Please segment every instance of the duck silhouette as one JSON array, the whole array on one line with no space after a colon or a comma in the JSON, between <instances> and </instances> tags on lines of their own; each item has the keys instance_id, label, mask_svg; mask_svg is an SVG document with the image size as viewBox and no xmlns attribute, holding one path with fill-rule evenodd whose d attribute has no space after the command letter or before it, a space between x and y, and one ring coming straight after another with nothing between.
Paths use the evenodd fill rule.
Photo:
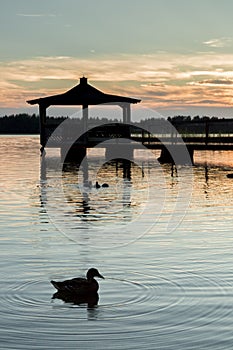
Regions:
<instances>
[{"instance_id":1,"label":"duck silhouette","mask_svg":"<svg viewBox=\"0 0 233 350\"><path fill-rule=\"evenodd\" d=\"M64 293L75 296L84 297L85 297L96 294L99 288L99 284L98 283L95 279L94 277L98 277L104 279L104 278L99 272L96 268L91 268L87 271L86 276L86 278L75 278L63 281L57 281L51 280L51 284L56 288L59 293Z\"/></svg>"},{"instance_id":2,"label":"duck silhouette","mask_svg":"<svg viewBox=\"0 0 233 350\"><path fill-rule=\"evenodd\" d=\"M99 189L101 186L98 182L99 181L96 181L95 188Z\"/></svg>"},{"instance_id":3,"label":"duck silhouette","mask_svg":"<svg viewBox=\"0 0 233 350\"><path fill-rule=\"evenodd\" d=\"M110 186L106 183L104 183L101 185L97 182L99 181L96 181L95 188L100 189L98 188L102 188L100 187L106 188Z\"/></svg>"}]
</instances>

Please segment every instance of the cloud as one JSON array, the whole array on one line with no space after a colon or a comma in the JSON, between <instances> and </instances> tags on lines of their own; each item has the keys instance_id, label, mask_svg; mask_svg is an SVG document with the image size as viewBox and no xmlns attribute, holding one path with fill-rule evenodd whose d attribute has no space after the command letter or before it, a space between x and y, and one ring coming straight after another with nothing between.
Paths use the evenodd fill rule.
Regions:
<instances>
[{"instance_id":1,"label":"cloud","mask_svg":"<svg viewBox=\"0 0 233 350\"><path fill-rule=\"evenodd\" d=\"M209 41L204 41L203 44L210 47L215 48L219 48L228 47L230 46L232 42L232 38L226 37L221 37L223 38L218 38L207 40Z\"/></svg>"},{"instance_id":2,"label":"cloud","mask_svg":"<svg viewBox=\"0 0 233 350\"><path fill-rule=\"evenodd\" d=\"M197 101L197 105L198 104L204 105L202 104L207 105L217 105L218 103L218 101L213 99L211 100L212 99L207 100L209 99L205 99Z\"/></svg>"},{"instance_id":3,"label":"cloud","mask_svg":"<svg viewBox=\"0 0 233 350\"><path fill-rule=\"evenodd\" d=\"M33 18L40 17L57 17L57 15L55 14L50 14L52 13L48 14L42 13L43 14L31 13L17 13L16 16L23 17L35 17Z\"/></svg>"},{"instance_id":4,"label":"cloud","mask_svg":"<svg viewBox=\"0 0 233 350\"><path fill-rule=\"evenodd\" d=\"M207 80L192 82L188 83L191 85L198 85L215 86L222 85L224 86L233 85L233 80L227 79L207 79Z\"/></svg>"},{"instance_id":5,"label":"cloud","mask_svg":"<svg viewBox=\"0 0 233 350\"><path fill-rule=\"evenodd\" d=\"M147 88L153 87L157 87L155 88L159 87L164 86L164 84L158 83L144 83L139 86L141 86L146 88L149 87Z\"/></svg>"},{"instance_id":6,"label":"cloud","mask_svg":"<svg viewBox=\"0 0 233 350\"><path fill-rule=\"evenodd\" d=\"M5 62L0 62L0 72L1 76L0 87L3 92L0 97L0 102L3 107L25 106L27 99L61 93L66 91L79 82L79 78L84 75L88 77L90 83L104 92L140 98L145 105L164 108L168 108L171 103L174 107L183 104L187 106L201 103L220 106L231 105L232 101L233 69L232 71L233 54L216 54L204 53L185 55L162 53L156 53L149 55L128 55L124 54L113 56L101 56L97 54L84 58L65 56L36 57L31 59Z\"/></svg>"}]
</instances>

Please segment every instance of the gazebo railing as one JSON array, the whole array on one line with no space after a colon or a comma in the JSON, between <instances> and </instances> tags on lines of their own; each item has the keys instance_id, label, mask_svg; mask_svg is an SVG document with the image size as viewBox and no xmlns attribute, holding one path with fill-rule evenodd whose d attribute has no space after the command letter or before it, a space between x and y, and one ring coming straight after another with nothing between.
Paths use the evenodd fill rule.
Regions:
<instances>
[{"instance_id":1,"label":"gazebo railing","mask_svg":"<svg viewBox=\"0 0 233 350\"><path fill-rule=\"evenodd\" d=\"M157 145L162 143L167 144L178 144L183 140L187 145L204 144L202 145L226 144L233 144L233 124L227 121L202 123L199 122L195 123L191 122L175 124L173 129L166 128L154 130L150 133L142 128L136 126L128 125L121 123L115 123L94 127L86 133L82 130L80 132L80 123L74 120L70 120L57 128L58 125L52 124L46 124L45 131L45 135L46 143L49 139L49 147L61 147L62 143L73 143L80 144L92 147L97 144L109 139L126 138L147 145Z\"/></svg>"}]
</instances>

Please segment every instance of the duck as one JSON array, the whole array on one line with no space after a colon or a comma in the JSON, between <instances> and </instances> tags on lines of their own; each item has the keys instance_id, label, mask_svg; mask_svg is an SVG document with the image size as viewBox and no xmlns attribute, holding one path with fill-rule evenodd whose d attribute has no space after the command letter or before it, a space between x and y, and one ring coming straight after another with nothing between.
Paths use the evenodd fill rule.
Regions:
<instances>
[{"instance_id":1,"label":"duck","mask_svg":"<svg viewBox=\"0 0 233 350\"><path fill-rule=\"evenodd\" d=\"M95 188L99 189L99 188L103 187L101 188L106 188L110 186L106 183L104 183L101 185L97 182L99 181L96 181Z\"/></svg>"},{"instance_id":2,"label":"duck","mask_svg":"<svg viewBox=\"0 0 233 350\"><path fill-rule=\"evenodd\" d=\"M101 186L98 182L99 181L96 181L95 188L99 189Z\"/></svg>"},{"instance_id":3,"label":"duck","mask_svg":"<svg viewBox=\"0 0 233 350\"><path fill-rule=\"evenodd\" d=\"M75 278L63 281L56 281L52 280L50 281L52 285L56 288L58 292L73 294L80 295L88 295L97 293L99 286L98 282L96 281L94 277L98 277L102 279L104 279L104 278L99 272L96 268L91 268L87 271L86 276L86 278Z\"/></svg>"}]
</instances>

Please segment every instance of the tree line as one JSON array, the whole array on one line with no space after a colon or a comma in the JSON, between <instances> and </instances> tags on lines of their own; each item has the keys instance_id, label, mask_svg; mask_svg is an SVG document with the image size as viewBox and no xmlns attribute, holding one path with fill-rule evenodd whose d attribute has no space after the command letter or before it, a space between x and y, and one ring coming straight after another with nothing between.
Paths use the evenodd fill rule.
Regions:
<instances>
[{"instance_id":1,"label":"tree line","mask_svg":"<svg viewBox=\"0 0 233 350\"><path fill-rule=\"evenodd\" d=\"M30 115L26 113L21 113L23 114L18 114L0 117L0 134L40 134L39 116L35 114ZM177 123L194 122L200 122L209 120L213 121L218 120L230 120L225 118L212 117L202 116L204 117L196 116L195 117L178 115L179 116L169 117L167 118L172 124L177 125ZM106 123L113 123L120 122L116 119L113 120L108 118L98 118L89 117L88 122L89 126L92 127L100 125ZM153 123L157 119L152 117L151 118L145 119L138 122L131 122L137 126L142 128L146 128ZM49 116L46 122L51 125L57 125L69 117L57 117ZM77 118L76 120L77 124L80 123L80 128L82 123L81 119Z\"/></svg>"},{"instance_id":2,"label":"tree line","mask_svg":"<svg viewBox=\"0 0 233 350\"><path fill-rule=\"evenodd\" d=\"M6 115L0 118L0 134L40 134L39 116L35 114L30 115L26 113L21 113L23 114L10 115L8 116ZM60 121L62 122L65 118L66 117L59 117ZM55 122L55 118L53 117L50 119Z\"/></svg>"}]
</instances>

